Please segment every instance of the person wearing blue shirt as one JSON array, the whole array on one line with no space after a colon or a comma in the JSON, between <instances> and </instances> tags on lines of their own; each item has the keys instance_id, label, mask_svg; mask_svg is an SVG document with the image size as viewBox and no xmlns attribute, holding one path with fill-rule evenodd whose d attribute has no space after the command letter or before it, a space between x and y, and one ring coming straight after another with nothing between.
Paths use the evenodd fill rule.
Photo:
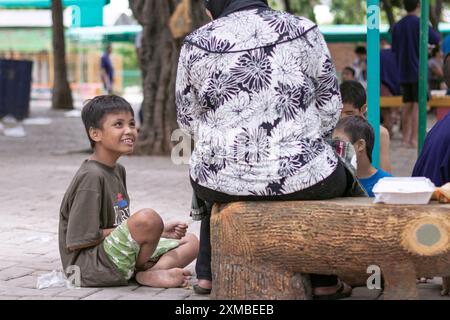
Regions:
<instances>
[{"instance_id":1,"label":"person wearing blue shirt","mask_svg":"<svg viewBox=\"0 0 450 320\"><path fill-rule=\"evenodd\" d=\"M442 48L444 55L445 56L450 53L450 35L447 35L444 39L442 44Z\"/></svg>"},{"instance_id":2,"label":"person wearing blue shirt","mask_svg":"<svg viewBox=\"0 0 450 320\"><path fill-rule=\"evenodd\" d=\"M401 92L396 58L388 41L384 39L382 39L380 44L381 48L380 53L380 96L396 96L401 95ZM398 111L391 108L382 108L381 111L382 119L382 123L384 127L388 130L389 136L393 136L393 123L394 125L393 113Z\"/></svg>"},{"instance_id":3,"label":"person wearing blue shirt","mask_svg":"<svg viewBox=\"0 0 450 320\"><path fill-rule=\"evenodd\" d=\"M110 56L112 51L112 47L110 43L106 47L105 51L101 58L101 78L104 88L107 92L108 94L112 94L113 90L114 69L113 66Z\"/></svg>"},{"instance_id":4,"label":"person wearing blue shirt","mask_svg":"<svg viewBox=\"0 0 450 320\"><path fill-rule=\"evenodd\" d=\"M436 123L427 135L422 152L415 165L412 176L427 177L438 187L442 186L450 181L450 114L446 114L448 115L443 119ZM447 85L450 86L450 53L444 58L444 78Z\"/></svg>"},{"instance_id":5,"label":"person wearing blue shirt","mask_svg":"<svg viewBox=\"0 0 450 320\"><path fill-rule=\"evenodd\" d=\"M386 177L391 177L392 175L380 169L376 168L372 165L372 152L373 150L375 137L373 129L366 119L360 116L351 116L341 119L338 123L333 135L333 140L340 140L346 142L350 142L353 146L355 150L357 163L356 174L359 181L369 196L370 197L374 197L373 188L380 179Z\"/></svg>"},{"instance_id":6,"label":"person wearing blue shirt","mask_svg":"<svg viewBox=\"0 0 450 320\"><path fill-rule=\"evenodd\" d=\"M403 145L406 147L417 147L418 129L418 95L420 32L420 20L419 16L420 6L420 0L404 0L404 6L408 14L403 18L394 26L392 36L392 49L395 54L397 62L404 104L402 118L402 125ZM430 25L429 32L429 43L433 45L439 44L440 39L439 35Z\"/></svg>"}]
</instances>

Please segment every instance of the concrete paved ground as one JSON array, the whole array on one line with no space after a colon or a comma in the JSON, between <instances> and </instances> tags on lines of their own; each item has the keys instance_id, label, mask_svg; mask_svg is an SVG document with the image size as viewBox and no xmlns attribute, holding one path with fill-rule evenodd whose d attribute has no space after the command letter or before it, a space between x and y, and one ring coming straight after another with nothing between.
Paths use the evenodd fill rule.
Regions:
<instances>
[{"instance_id":1,"label":"concrete paved ground","mask_svg":"<svg viewBox=\"0 0 450 320\"><path fill-rule=\"evenodd\" d=\"M52 271L61 269L58 250L57 234L59 206L64 193L72 177L87 154L76 151L90 148L80 119L64 117L64 112L51 111L48 106L48 101L32 101L31 118L46 117L53 121L48 125L25 125L27 136L23 138L4 137L0 132L0 202L2 206L0 213L0 299L105 299L109 300L126 299L196 300L209 298L194 294L192 289L158 289L139 286L133 282L127 287L67 289L61 288L36 289L37 278ZM153 208L162 215L164 220L186 220L190 226L190 231L198 235L199 223L191 221L188 214L191 197L187 166L174 166L168 157L125 157L121 161L127 169L128 190L131 197L132 211L145 207ZM409 175L416 157L416 151L400 148L400 143L397 136L392 142L392 156L395 176ZM439 279L434 279L432 283L419 285L421 299L442 299L439 295ZM362 288L356 288L351 299L374 299L378 293ZM193 264L188 268L194 272Z\"/></svg>"}]
</instances>

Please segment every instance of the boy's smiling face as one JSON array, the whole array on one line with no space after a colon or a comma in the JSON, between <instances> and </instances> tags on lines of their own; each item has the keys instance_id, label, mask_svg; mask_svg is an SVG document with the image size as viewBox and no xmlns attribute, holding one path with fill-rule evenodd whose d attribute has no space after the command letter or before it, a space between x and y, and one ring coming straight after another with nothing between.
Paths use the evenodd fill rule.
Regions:
<instances>
[{"instance_id":1,"label":"boy's smiling face","mask_svg":"<svg viewBox=\"0 0 450 320\"><path fill-rule=\"evenodd\" d=\"M91 137L96 143L95 149L102 148L103 150L111 153L117 155L129 154L133 152L134 147L138 134L134 118L130 112L119 112L117 113L110 113L106 115L102 121L101 129L90 128L90 133Z\"/></svg>"},{"instance_id":2,"label":"boy's smiling face","mask_svg":"<svg viewBox=\"0 0 450 320\"><path fill-rule=\"evenodd\" d=\"M343 108L341 112L341 119L344 118L352 116L360 116L364 117L367 107L365 104L361 109L356 108L353 104L349 103L343 103Z\"/></svg>"}]
</instances>

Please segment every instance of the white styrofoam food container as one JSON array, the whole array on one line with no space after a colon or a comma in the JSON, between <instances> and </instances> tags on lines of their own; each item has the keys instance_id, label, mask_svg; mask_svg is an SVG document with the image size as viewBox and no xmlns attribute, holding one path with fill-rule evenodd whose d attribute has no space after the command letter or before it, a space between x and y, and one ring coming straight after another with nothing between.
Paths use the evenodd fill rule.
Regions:
<instances>
[{"instance_id":1,"label":"white styrofoam food container","mask_svg":"<svg viewBox=\"0 0 450 320\"><path fill-rule=\"evenodd\" d=\"M379 180L377 184L374 186L373 191L375 195L374 203L399 204L428 204L436 188L434 184L428 178L422 177L411 177L405 178L387 177Z\"/></svg>"}]
</instances>

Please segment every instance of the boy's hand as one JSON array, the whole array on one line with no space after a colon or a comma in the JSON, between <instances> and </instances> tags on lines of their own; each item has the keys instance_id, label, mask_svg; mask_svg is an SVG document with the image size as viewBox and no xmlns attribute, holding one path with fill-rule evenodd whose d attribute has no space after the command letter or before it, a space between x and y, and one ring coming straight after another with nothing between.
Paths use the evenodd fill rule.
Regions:
<instances>
[{"instance_id":1,"label":"boy's hand","mask_svg":"<svg viewBox=\"0 0 450 320\"><path fill-rule=\"evenodd\" d=\"M165 224L163 233L162 233L161 237L172 239L179 239L183 238L186 234L186 233L188 226L186 223L180 222L176 221L178 222L170 222L166 224Z\"/></svg>"}]
</instances>

